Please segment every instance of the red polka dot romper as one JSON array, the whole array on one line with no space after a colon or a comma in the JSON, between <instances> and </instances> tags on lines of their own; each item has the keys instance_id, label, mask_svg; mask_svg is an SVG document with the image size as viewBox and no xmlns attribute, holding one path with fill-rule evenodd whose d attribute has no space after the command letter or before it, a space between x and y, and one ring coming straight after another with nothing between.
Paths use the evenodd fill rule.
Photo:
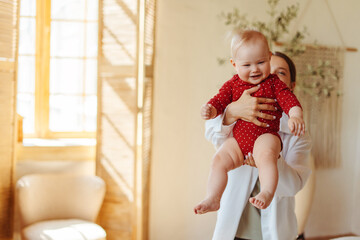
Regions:
<instances>
[{"instance_id":1,"label":"red polka dot romper","mask_svg":"<svg viewBox=\"0 0 360 240\"><path fill-rule=\"evenodd\" d=\"M270 133L278 136L281 142L281 139L278 133L279 129L280 120L283 111L287 114L292 107L297 106L302 107L294 94L290 90L285 83L284 83L274 74L270 74L269 77L264 80L260 83L260 89L251 95L255 97L263 97L276 99L278 101L272 104L278 109L275 111L260 111L262 112L276 116L276 120L267 120L259 118L259 121L269 124L269 127L260 127L250 122L239 120L236 123L233 130L233 135L238 143L243 155L245 155L253 151L254 143L259 136L265 133ZM238 75L236 74L221 87L218 94L213 97L208 103L216 108L218 114L222 114L228 104L239 99L243 92L248 89L257 86L240 79Z\"/></svg>"}]
</instances>

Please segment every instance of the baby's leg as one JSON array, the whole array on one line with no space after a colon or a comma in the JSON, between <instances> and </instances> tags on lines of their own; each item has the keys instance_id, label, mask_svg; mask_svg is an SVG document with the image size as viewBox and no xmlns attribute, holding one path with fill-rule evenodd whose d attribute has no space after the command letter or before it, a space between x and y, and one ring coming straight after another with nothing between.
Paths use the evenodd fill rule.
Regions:
<instances>
[{"instance_id":1,"label":"baby's leg","mask_svg":"<svg viewBox=\"0 0 360 240\"><path fill-rule=\"evenodd\" d=\"M243 164L244 158L239 146L235 138L228 138L219 149L216 153L213 159L211 167L210 174L208 180L207 191L207 195L205 199L197 205L195 206L194 210L196 214L202 214L211 211L215 211L219 209L220 205L220 200L223 193L225 189L227 182L227 173L231 170L241 166Z\"/></svg>"},{"instance_id":2,"label":"baby's leg","mask_svg":"<svg viewBox=\"0 0 360 240\"><path fill-rule=\"evenodd\" d=\"M268 207L272 200L277 187L278 179L277 161L281 150L281 143L279 137L272 134L267 133L259 136L255 142L254 147L253 154L255 163L258 169L261 190L259 194L254 197L249 199L250 203L251 203L256 207L260 209L264 209Z\"/></svg>"}]
</instances>

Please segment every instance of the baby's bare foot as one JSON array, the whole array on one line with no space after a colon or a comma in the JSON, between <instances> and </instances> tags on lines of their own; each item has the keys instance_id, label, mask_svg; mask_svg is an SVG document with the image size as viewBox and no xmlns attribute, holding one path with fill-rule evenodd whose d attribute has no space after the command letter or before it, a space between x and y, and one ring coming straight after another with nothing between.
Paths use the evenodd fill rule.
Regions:
<instances>
[{"instance_id":1,"label":"baby's bare foot","mask_svg":"<svg viewBox=\"0 0 360 240\"><path fill-rule=\"evenodd\" d=\"M213 198L209 197L204 200L197 205L195 206L194 210L195 214L202 214L213 211L217 211L219 209L220 205L220 200L216 198Z\"/></svg>"},{"instance_id":2,"label":"baby's bare foot","mask_svg":"<svg viewBox=\"0 0 360 240\"><path fill-rule=\"evenodd\" d=\"M262 191L254 197L250 198L249 201L249 202L257 208L259 209L263 209L267 208L270 204L273 198L274 194L271 193L267 191Z\"/></svg>"}]
</instances>

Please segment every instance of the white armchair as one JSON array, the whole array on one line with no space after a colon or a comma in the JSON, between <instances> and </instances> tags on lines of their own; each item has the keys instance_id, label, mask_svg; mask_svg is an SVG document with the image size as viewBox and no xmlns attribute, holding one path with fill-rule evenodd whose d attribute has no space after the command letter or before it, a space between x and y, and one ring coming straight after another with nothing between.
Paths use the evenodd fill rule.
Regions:
<instances>
[{"instance_id":1,"label":"white armchair","mask_svg":"<svg viewBox=\"0 0 360 240\"><path fill-rule=\"evenodd\" d=\"M17 194L17 202L20 216L21 232L22 239L27 240L106 240L106 234L103 228L94 223L98 214L104 198L105 192L105 184L103 180L96 176L53 174L36 174L25 176L18 180L16 188Z\"/></svg>"}]
</instances>

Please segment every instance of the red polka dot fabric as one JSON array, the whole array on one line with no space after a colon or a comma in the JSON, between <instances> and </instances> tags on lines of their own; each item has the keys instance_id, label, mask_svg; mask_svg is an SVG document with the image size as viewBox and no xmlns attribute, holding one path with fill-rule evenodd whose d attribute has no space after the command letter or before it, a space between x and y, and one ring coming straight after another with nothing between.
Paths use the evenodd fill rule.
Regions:
<instances>
[{"instance_id":1,"label":"red polka dot fabric","mask_svg":"<svg viewBox=\"0 0 360 240\"><path fill-rule=\"evenodd\" d=\"M283 111L287 114L292 107L297 106L302 107L294 94L290 90L285 83L284 83L278 78L276 74L270 74L268 78L264 80L260 83L260 87L258 91L252 94L252 96L257 97L273 98L278 101L270 105L273 105L278 109L275 111L260 111L277 117L273 120L267 120L259 118L259 121L269 124L269 127L260 127L250 122L239 120L236 123L233 130L233 136L237 141L244 156L250 152L252 153L255 140L261 135L265 133L270 133L278 136L281 142L280 136L278 135L280 120ZM245 90L257 86L250 83L248 83L240 79L238 75L236 74L221 87L218 94L215 95L208 103L216 108L218 114L222 114L224 111L227 105L234 101L238 100Z\"/></svg>"}]
</instances>

